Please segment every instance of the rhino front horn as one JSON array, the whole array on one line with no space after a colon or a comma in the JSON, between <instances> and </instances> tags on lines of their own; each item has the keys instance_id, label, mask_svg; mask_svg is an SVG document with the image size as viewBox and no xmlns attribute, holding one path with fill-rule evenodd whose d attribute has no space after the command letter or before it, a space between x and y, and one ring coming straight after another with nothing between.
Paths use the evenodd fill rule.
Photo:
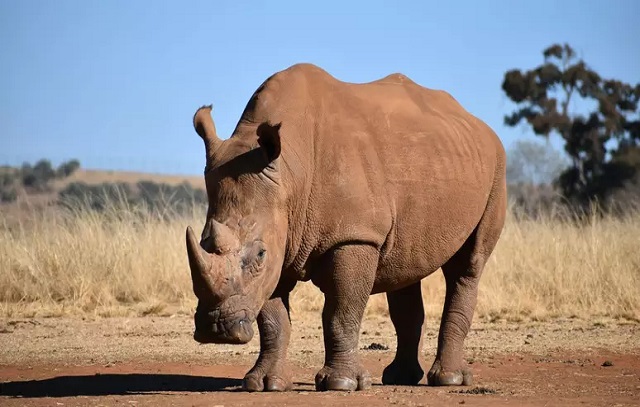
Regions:
<instances>
[{"instance_id":1,"label":"rhino front horn","mask_svg":"<svg viewBox=\"0 0 640 407\"><path fill-rule=\"evenodd\" d=\"M209 254L201 247L193 230L189 225L186 230L186 244L190 268L193 274L205 275L210 271L212 264Z\"/></svg>"}]
</instances>

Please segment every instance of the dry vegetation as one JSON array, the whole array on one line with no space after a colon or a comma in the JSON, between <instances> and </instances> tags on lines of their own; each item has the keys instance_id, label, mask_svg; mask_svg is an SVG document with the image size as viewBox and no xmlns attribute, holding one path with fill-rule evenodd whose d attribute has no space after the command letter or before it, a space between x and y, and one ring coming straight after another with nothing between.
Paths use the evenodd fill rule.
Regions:
<instances>
[{"instance_id":1,"label":"dry vegetation","mask_svg":"<svg viewBox=\"0 0 640 407\"><path fill-rule=\"evenodd\" d=\"M105 316L140 314L168 315L178 312L192 313L194 303L184 244L184 231L187 224L198 227L202 224L204 208L199 208L190 216L167 221L146 211L114 206L112 210L102 213L83 210L71 212L53 208L33 211L19 220L0 218L0 316L50 316L87 313ZM640 252L637 247L640 230L640 211L625 218L595 217L581 223L571 220L518 220L510 216L499 244L489 262L481 283L477 315L489 319L543 319L556 316L640 318ZM431 317L440 317L444 292L444 280L438 272L423 281L426 313ZM292 306L294 313L319 310L322 306L322 294L309 283L300 283L294 292ZM369 315L387 313L384 294L371 297L367 311Z\"/></svg>"},{"instance_id":2,"label":"dry vegetation","mask_svg":"<svg viewBox=\"0 0 640 407\"><path fill-rule=\"evenodd\" d=\"M204 178L200 176L187 176L147 173L120 171L108 171L84 169L80 169L67 179L57 185L59 188L72 182L84 182L89 184L112 183L124 182L133 184L141 180L145 180L172 185L177 185L183 182L187 182L195 188L205 188Z\"/></svg>"}]
</instances>

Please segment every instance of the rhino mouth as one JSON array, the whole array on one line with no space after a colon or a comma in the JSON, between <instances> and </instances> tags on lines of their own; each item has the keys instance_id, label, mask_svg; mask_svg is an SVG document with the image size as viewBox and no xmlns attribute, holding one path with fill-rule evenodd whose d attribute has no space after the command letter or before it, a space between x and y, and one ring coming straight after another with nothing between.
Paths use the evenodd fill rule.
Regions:
<instances>
[{"instance_id":1,"label":"rhino mouth","mask_svg":"<svg viewBox=\"0 0 640 407\"><path fill-rule=\"evenodd\" d=\"M194 316L195 328L193 339L202 344L247 344L253 337L254 333L252 325L254 319L247 311L243 310L230 315L223 315L219 308L212 311L197 310Z\"/></svg>"}]
</instances>

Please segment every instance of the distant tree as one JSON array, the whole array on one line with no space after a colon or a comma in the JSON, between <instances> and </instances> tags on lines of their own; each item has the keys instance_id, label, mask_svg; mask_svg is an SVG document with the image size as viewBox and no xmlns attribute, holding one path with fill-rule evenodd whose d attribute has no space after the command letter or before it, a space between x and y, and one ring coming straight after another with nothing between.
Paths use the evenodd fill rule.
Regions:
<instances>
[{"instance_id":1,"label":"distant tree","mask_svg":"<svg viewBox=\"0 0 640 407\"><path fill-rule=\"evenodd\" d=\"M561 197L553 183L558 176L569 164L565 157L556 150L539 142L519 140L507 151L507 170L508 196L511 202L515 204L515 215L523 214L529 217L536 217L540 215L548 215L562 203Z\"/></svg>"},{"instance_id":2,"label":"distant tree","mask_svg":"<svg viewBox=\"0 0 640 407\"><path fill-rule=\"evenodd\" d=\"M80 163L77 159L73 159L59 165L56 171L57 178L64 178L68 177L74 173L74 172L80 168Z\"/></svg>"},{"instance_id":3,"label":"distant tree","mask_svg":"<svg viewBox=\"0 0 640 407\"><path fill-rule=\"evenodd\" d=\"M16 182L16 177L14 171L10 171L13 169L7 168L3 168L0 172L0 187L3 188L14 186Z\"/></svg>"},{"instance_id":4,"label":"distant tree","mask_svg":"<svg viewBox=\"0 0 640 407\"><path fill-rule=\"evenodd\" d=\"M12 202L16 200L18 195L16 185L16 176L12 168L2 168L0 171L0 202L4 203L8 202Z\"/></svg>"},{"instance_id":5,"label":"distant tree","mask_svg":"<svg viewBox=\"0 0 640 407\"><path fill-rule=\"evenodd\" d=\"M571 165L558 177L557 182L565 196L577 203L584 204L595 198L602 199L631 180L638 169L637 165L620 157L619 151L632 151L640 149L640 119L638 115L638 103L640 99L640 84L632 85L613 79L603 79L582 60L577 58L575 52L568 44L562 45L555 44L543 51L544 60L542 64L529 71L514 69L505 73L502 89L511 100L517 104L517 109L505 118L505 124L515 126L525 120L536 134L548 138L553 132L563 138L565 150L571 160ZM586 106L595 106L585 115L569 110L576 99Z\"/></svg>"},{"instance_id":6,"label":"distant tree","mask_svg":"<svg viewBox=\"0 0 640 407\"><path fill-rule=\"evenodd\" d=\"M570 163L555 149L550 146L546 146L542 143L525 140L517 140L507 153L507 182L511 184L517 184L521 183L534 185L551 184L562 172Z\"/></svg>"},{"instance_id":7,"label":"distant tree","mask_svg":"<svg viewBox=\"0 0 640 407\"><path fill-rule=\"evenodd\" d=\"M613 153L612 160L615 162L621 162L631 167L636 169L635 175L624 183L624 187L613 192L610 197L609 204L615 211L624 212L628 209L640 209L640 148L635 147L631 148L626 147L622 147Z\"/></svg>"},{"instance_id":8,"label":"distant tree","mask_svg":"<svg viewBox=\"0 0 640 407\"><path fill-rule=\"evenodd\" d=\"M49 160L41 159L33 167L27 163L23 164L21 169L22 183L24 187L29 188L38 192L42 192L50 190L49 182L56 178L56 172L53 168Z\"/></svg>"}]
</instances>

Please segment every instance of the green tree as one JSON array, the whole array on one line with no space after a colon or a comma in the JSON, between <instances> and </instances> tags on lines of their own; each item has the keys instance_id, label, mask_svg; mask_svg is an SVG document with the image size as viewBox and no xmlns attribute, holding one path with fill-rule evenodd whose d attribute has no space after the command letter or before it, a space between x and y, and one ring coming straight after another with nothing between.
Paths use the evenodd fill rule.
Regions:
<instances>
[{"instance_id":1,"label":"green tree","mask_svg":"<svg viewBox=\"0 0 640 407\"><path fill-rule=\"evenodd\" d=\"M17 177L13 168L6 168L8 167L0 168L0 202L12 202L16 200L18 195L16 187L17 182L16 181Z\"/></svg>"},{"instance_id":2,"label":"green tree","mask_svg":"<svg viewBox=\"0 0 640 407\"><path fill-rule=\"evenodd\" d=\"M31 189L37 192L42 192L50 190L50 181L54 180L56 176L56 172L53 168L49 160L41 159L33 167L27 163L23 164L21 169L22 181L23 186Z\"/></svg>"},{"instance_id":3,"label":"green tree","mask_svg":"<svg viewBox=\"0 0 640 407\"><path fill-rule=\"evenodd\" d=\"M68 177L74 173L74 172L80 168L80 163L77 159L73 159L59 165L56 171L57 178L64 178Z\"/></svg>"},{"instance_id":4,"label":"green tree","mask_svg":"<svg viewBox=\"0 0 640 407\"><path fill-rule=\"evenodd\" d=\"M532 128L535 134L548 138L551 134L558 134L564 140L564 148L572 163L558 176L557 183L566 197L577 203L584 204L595 198L600 199L605 198L613 191L622 187L633 178L638 166L624 157L635 156L628 152L640 149L640 119L638 115L638 103L640 99L640 83L634 86L615 79L604 79L583 61L568 44L560 45L554 44L543 51L544 60L542 64L528 71L513 69L505 73L502 89L517 106L516 110L505 117L505 124L516 127L523 120ZM569 111L576 101L582 106L592 106L586 114Z\"/></svg>"}]
</instances>

